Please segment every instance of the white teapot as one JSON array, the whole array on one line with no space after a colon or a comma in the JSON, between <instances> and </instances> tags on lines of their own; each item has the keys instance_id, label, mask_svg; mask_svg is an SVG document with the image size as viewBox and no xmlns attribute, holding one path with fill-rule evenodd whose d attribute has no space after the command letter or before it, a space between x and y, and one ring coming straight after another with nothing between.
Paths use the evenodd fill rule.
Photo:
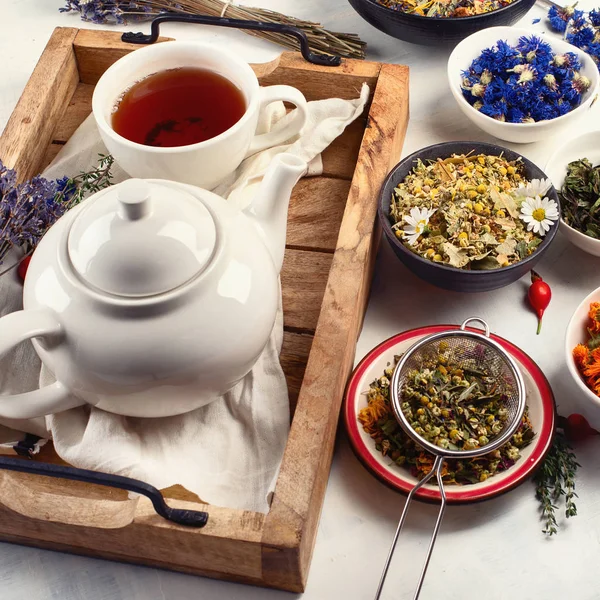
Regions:
<instances>
[{"instance_id":1,"label":"white teapot","mask_svg":"<svg viewBox=\"0 0 600 600\"><path fill-rule=\"evenodd\" d=\"M134 417L161 417L179 414L201 407L229 390L249 372L269 339L277 312L279 297L278 274L283 261L288 203L292 188L306 170L306 162L287 153L274 158L251 205L242 211L210 191L172 181L131 179L94 194L58 220L44 236L32 257L24 286L23 309L0 318L0 355L30 337L44 365L55 375L56 383L31 392L0 397L0 417L30 418L58 412L86 403L111 412Z\"/></svg>"}]
</instances>

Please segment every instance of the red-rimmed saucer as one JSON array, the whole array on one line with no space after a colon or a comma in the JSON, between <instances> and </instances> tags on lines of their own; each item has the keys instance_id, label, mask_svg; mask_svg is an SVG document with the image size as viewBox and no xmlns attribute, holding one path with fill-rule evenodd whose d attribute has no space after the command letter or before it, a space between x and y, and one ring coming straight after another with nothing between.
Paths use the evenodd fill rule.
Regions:
<instances>
[{"instance_id":1,"label":"red-rimmed saucer","mask_svg":"<svg viewBox=\"0 0 600 600\"><path fill-rule=\"evenodd\" d=\"M553 393L547 379L534 361L525 353L507 340L492 334L492 338L501 345L516 361L522 372L526 387L530 419L536 435L530 445L521 450L521 457L513 467L502 473L497 474L484 482L467 485L446 485L445 490L448 502L456 504L490 499L515 488L532 475L545 456L551 445L555 423L555 405ZM363 464L384 483L404 493L408 493L418 481L406 469L396 464L376 450L374 442L363 429L357 418L359 410L368 404L366 394L371 382L382 375L385 368L393 363L394 355L402 354L422 337L450 329L459 329L454 325L441 325L418 328L396 335L381 343L367 354L358 365L351 376L347 389L344 408L344 419L352 447ZM440 496L437 486L427 484L415 495L417 499L428 501L438 500Z\"/></svg>"}]
</instances>

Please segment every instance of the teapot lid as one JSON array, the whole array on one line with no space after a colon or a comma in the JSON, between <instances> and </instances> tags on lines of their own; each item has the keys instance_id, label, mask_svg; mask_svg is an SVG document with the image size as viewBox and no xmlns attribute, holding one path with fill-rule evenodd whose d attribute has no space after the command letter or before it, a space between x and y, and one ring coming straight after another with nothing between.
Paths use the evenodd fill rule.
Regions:
<instances>
[{"instance_id":1,"label":"teapot lid","mask_svg":"<svg viewBox=\"0 0 600 600\"><path fill-rule=\"evenodd\" d=\"M75 218L69 231L67 245L70 262L80 278L90 286L109 294L128 297L144 297L164 293L183 285L203 271L211 261L216 243L216 227L212 215L200 200L179 188L169 186L169 182L156 183L139 179L130 179L109 188L94 199Z\"/></svg>"}]
</instances>

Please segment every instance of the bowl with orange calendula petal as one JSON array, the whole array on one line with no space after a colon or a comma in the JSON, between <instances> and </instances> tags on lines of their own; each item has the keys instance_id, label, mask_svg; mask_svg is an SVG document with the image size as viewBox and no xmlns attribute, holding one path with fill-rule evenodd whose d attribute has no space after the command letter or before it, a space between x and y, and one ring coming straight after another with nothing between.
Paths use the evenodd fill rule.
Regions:
<instances>
[{"instance_id":1,"label":"bowl with orange calendula petal","mask_svg":"<svg viewBox=\"0 0 600 600\"><path fill-rule=\"evenodd\" d=\"M582 301L574 313L567 328L565 344L566 359L569 371L584 395L591 402L600 408L600 288L597 288Z\"/></svg>"}]
</instances>

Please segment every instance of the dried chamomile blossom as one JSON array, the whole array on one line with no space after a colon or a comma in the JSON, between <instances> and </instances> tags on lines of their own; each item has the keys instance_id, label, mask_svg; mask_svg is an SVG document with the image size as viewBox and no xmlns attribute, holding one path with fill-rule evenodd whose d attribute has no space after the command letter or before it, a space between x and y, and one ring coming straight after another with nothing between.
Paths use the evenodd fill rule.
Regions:
<instances>
[{"instance_id":1,"label":"dried chamomile blossom","mask_svg":"<svg viewBox=\"0 0 600 600\"><path fill-rule=\"evenodd\" d=\"M475 155L454 155L444 160L431 161L428 165L418 159L415 167L395 189L390 206L390 218L395 235L410 250L425 259L457 268L473 270L492 269L509 266L532 254L559 217L559 207L555 201L545 197L552 185L548 179L526 181L523 176L523 166L520 160L510 161L501 156Z\"/></svg>"}]
</instances>

